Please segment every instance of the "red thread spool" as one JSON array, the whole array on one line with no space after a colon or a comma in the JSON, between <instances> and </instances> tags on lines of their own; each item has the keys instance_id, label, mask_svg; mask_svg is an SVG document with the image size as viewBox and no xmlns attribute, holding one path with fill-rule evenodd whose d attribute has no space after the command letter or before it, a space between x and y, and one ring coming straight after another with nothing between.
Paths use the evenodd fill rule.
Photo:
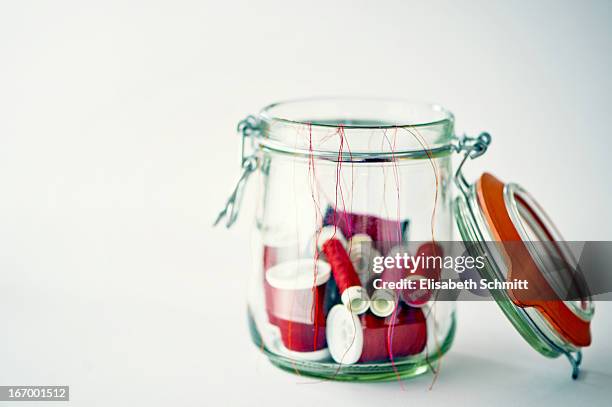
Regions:
<instances>
[{"instance_id":1,"label":"red thread spool","mask_svg":"<svg viewBox=\"0 0 612 407\"><path fill-rule=\"evenodd\" d=\"M359 278L341 240L333 234L338 233L334 227L327 227L322 230L319 238L323 237L322 249L330 266L337 286L341 296L341 300L350 311L356 314L361 314L367 311L369 304L369 298L362 286ZM334 230L332 235L330 230Z\"/></svg>"},{"instance_id":2,"label":"red thread spool","mask_svg":"<svg viewBox=\"0 0 612 407\"><path fill-rule=\"evenodd\" d=\"M331 356L337 363L348 364L385 361L417 354L422 352L426 345L427 339L427 328L425 316L421 309L404 306L398 307L393 315L386 318L379 318L369 313L359 316L354 315L341 305L336 305L330 311L327 321L327 339Z\"/></svg>"},{"instance_id":3,"label":"red thread spool","mask_svg":"<svg viewBox=\"0 0 612 407\"><path fill-rule=\"evenodd\" d=\"M401 297L404 302L413 307L423 307L432 297L435 290L425 287L421 289L421 282L425 280L430 280L439 281L441 273L441 269L443 261L443 250L441 246L433 242L427 242L418 247L415 257L422 257L412 273L407 274L406 279L415 281L415 289L408 288L401 291ZM439 260L431 260L431 258L439 258Z\"/></svg>"},{"instance_id":4,"label":"red thread spool","mask_svg":"<svg viewBox=\"0 0 612 407\"><path fill-rule=\"evenodd\" d=\"M270 323L276 323L270 316L270 308L273 300L272 297L272 288L266 279L267 270L276 265L283 262L303 257L300 252L298 242L294 241L283 236L274 235L273 237L267 236L264 243L263 252L263 281L265 301Z\"/></svg>"},{"instance_id":5,"label":"red thread spool","mask_svg":"<svg viewBox=\"0 0 612 407\"><path fill-rule=\"evenodd\" d=\"M331 272L330 265L321 260L315 262L311 259L299 259L278 264L270 268L265 275L271 291L267 306L268 316L271 323L279 327L283 344L288 350L298 352L313 352L326 348L325 330L326 318L324 305L326 288Z\"/></svg>"}]
</instances>

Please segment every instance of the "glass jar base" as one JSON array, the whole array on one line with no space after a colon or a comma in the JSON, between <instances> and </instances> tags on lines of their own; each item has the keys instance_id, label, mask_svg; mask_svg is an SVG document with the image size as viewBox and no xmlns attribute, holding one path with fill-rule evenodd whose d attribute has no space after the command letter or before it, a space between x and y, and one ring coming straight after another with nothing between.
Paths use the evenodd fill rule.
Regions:
<instances>
[{"instance_id":1,"label":"glass jar base","mask_svg":"<svg viewBox=\"0 0 612 407\"><path fill-rule=\"evenodd\" d=\"M272 364L288 372L301 376L306 376L328 380L354 382L366 382L389 381L412 378L427 373L430 369L429 364L417 363L407 365L395 366L395 370L389 366L374 368L369 365L360 365L356 370L354 365L351 366L347 365L340 367L321 363L306 365L302 362L293 361L279 356L269 354L268 357ZM345 369L350 366L354 369Z\"/></svg>"},{"instance_id":2,"label":"glass jar base","mask_svg":"<svg viewBox=\"0 0 612 407\"><path fill-rule=\"evenodd\" d=\"M313 377L327 380L357 382L374 382L400 380L420 376L431 370L431 366L449 350L453 342L455 331L455 318L453 314L451 326L446 337L440 346L439 351L425 356L421 355L413 357L399 359L391 363L387 362L349 365L340 365L330 362L318 362L297 360L275 354L261 345L259 334L255 329L255 324L250 320L251 335L254 342L269 359L272 364L288 372L301 376Z\"/></svg>"}]
</instances>

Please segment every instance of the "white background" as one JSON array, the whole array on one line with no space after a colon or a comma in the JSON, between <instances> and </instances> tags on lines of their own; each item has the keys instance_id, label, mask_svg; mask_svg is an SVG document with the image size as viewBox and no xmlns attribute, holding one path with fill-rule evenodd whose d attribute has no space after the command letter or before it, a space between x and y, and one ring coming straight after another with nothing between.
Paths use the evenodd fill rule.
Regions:
<instances>
[{"instance_id":1,"label":"white background","mask_svg":"<svg viewBox=\"0 0 612 407\"><path fill-rule=\"evenodd\" d=\"M612 5L609 1L325 2L172 1L36 2L23 0L0 4L0 385L70 384L72 405L328 405L421 404L523 405L609 404L612 393L612 307L600 302L593 325L594 343L585 353L583 378L572 383L566 360L546 360L528 347L493 304L460 304L456 344L443 362L441 377L430 392L431 375L403 383L365 384L322 383L285 373L270 366L251 344L246 328L245 299L251 221L248 206L234 229L210 228L238 173L239 137L233 132L237 121L268 103L289 98L324 95L394 96L441 103L456 114L458 133L488 130L494 139L487 155L469 165L472 178L486 168L504 180L519 182L538 198L568 239L611 240L612 76Z\"/></svg>"}]
</instances>

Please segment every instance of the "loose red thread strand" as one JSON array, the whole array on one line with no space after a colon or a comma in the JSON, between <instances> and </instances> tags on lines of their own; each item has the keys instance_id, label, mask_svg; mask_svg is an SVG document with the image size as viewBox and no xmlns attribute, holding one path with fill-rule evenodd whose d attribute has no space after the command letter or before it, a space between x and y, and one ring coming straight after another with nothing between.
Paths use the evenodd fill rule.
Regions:
<instances>
[{"instance_id":1,"label":"loose red thread strand","mask_svg":"<svg viewBox=\"0 0 612 407\"><path fill-rule=\"evenodd\" d=\"M396 195L397 201L396 208L398 233L397 242L401 241L400 210L400 195L399 174L397 162L395 155L395 150L397 138L397 128L394 128L393 143L390 142L387 136L386 129L384 131L384 139L388 142L391 153L393 172L395 183ZM393 312L391 316L391 322L387 330L387 347L391 364L394 372L402 390L404 390L404 387L401 381L401 377L395 364L392 348L393 338L395 327L397 321L396 316L396 312L398 308L399 301L396 301Z\"/></svg>"},{"instance_id":2,"label":"loose red thread strand","mask_svg":"<svg viewBox=\"0 0 612 407\"><path fill-rule=\"evenodd\" d=\"M336 216L338 209L338 196L340 196L345 223L347 226L348 235L352 235L352 227L349 221L342 188L342 179L341 175L342 163L344 158L343 154L345 140L346 142L350 160L352 163L352 153L345 135L345 130L343 125L339 124L337 131L340 140L337 159L336 172L336 192L334 208L334 231L337 227ZM354 344L356 337L356 330L362 328L354 323L354 329L355 333L352 338L350 346L347 349L342 357L334 376L338 374L342 365L342 361L350 349ZM360 282L353 267L353 271L360 286ZM350 254L350 248L349 246L349 256ZM352 268L352 263L349 262ZM339 285L338 281L335 282ZM336 279L335 274L334 277Z\"/></svg>"},{"instance_id":3,"label":"loose red thread strand","mask_svg":"<svg viewBox=\"0 0 612 407\"><path fill-rule=\"evenodd\" d=\"M401 240L400 199L400 188L399 171L396 156L395 156L397 137L397 128L394 128L393 141L393 145L391 150L397 198L397 241L400 242ZM404 389L400 376L396 367L392 353L392 339L394 334L395 326L397 321L396 314L399 302L399 297L395 304L394 310L390 327L390 343L389 341L390 358L392 365L394 371L402 389Z\"/></svg>"},{"instance_id":4,"label":"loose red thread strand","mask_svg":"<svg viewBox=\"0 0 612 407\"><path fill-rule=\"evenodd\" d=\"M338 128L337 133L340 139L337 161L336 172L336 192L334 210L334 227L337 227L336 217L335 217L338 210L338 196L340 196L345 223L348 225L348 234L352 235L351 225L348 218L348 214L346 210L346 206L342 186L342 178L341 173L343 160L344 158L343 154L345 139L346 139L344 129L344 127L341 123ZM352 162L352 155L348 146L348 141L347 143L347 148L349 149L350 159Z\"/></svg>"},{"instance_id":5,"label":"loose red thread strand","mask_svg":"<svg viewBox=\"0 0 612 407\"><path fill-rule=\"evenodd\" d=\"M396 156L395 156L397 137L397 128L394 128L393 145L391 150L395 182L396 186L397 200L397 241L400 242L401 240L401 229L400 206L400 188L399 171Z\"/></svg>"},{"instance_id":6,"label":"loose red thread strand","mask_svg":"<svg viewBox=\"0 0 612 407\"><path fill-rule=\"evenodd\" d=\"M393 337L395 324L397 323L397 315L399 307L399 300L395 302L393 311L391 315L391 321L390 328L387 329L387 347L391 364L401 389L403 391L405 390L404 386L401 380L401 377L397 368L394 361L392 346L393 348Z\"/></svg>"},{"instance_id":7,"label":"loose red thread strand","mask_svg":"<svg viewBox=\"0 0 612 407\"><path fill-rule=\"evenodd\" d=\"M387 196L386 198L387 190L387 183L386 166L383 162L382 166L383 180L383 198L382 209L385 215L385 219L389 217L387 206ZM390 142L387 135L387 130L383 128L383 137L382 137L380 149L383 151L385 150L385 142L390 145Z\"/></svg>"},{"instance_id":8,"label":"loose red thread strand","mask_svg":"<svg viewBox=\"0 0 612 407\"><path fill-rule=\"evenodd\" d=\"M348 152L350 165L351 165L351 175L350 196L350 206L349 211L346 211L346 207L343 205L343 209L345 216L345 223L348 219L348 212L353 213L354 184L355 174L355 167L352 153L348 139L345 133L345 129L343 125L339 126L340 137L345 141L342 143L346 144L346 148ZM352 226L349 224L347 229L349 234L352 235ZM350 253L351 247L349 247L349 255Z\"/></svg>"},{"instance_id":9,"label":"loose red thread strand","mask_svg":"<svg viewBox=\"0 0 612 407\"><path fill-rule=\"evenodd\" d=\"M420 134L416 128L414 130L414 134L409 128L405 127L400 127L413 136L421 146L421 147L425 152L432 167L434 174L435 181L434 202L430 224L431 228L431 232L432 240L435 244L435 227L436 211L438 199L439 181L439 170L436 164L430 148L427 143L424 137Z\"/></svg>"},{"instance_id":10,"label":"loose red thread strand","mask_svg":"<svg viewBox=\"0 0 612 407\"><path fill-rule=\"evenodd\" d=\"M322 225L322 220L321 209L318 197L319 189L315 169L315 162L312 138L312 124L308 123L309 133L309 174L312 200L315 208L315 225ZM345 208L340 179L344 143L345 139L344 132L344 128L341 124L334 134L338 134L340 138L340 148L339 146L336 174L336 192L334 210L334 233L332 238L335 238L337 230L336 214L338 205L338 195L340 195L343 204L343 208ZM315 235L315 247L314 251L315 271L315 275L313 283L313 290L316 299L316 263L319 257L319 250L320 230L318 226ZM325 143L333 134L321 138L321 144ZM339 373L342 363L340 363L334 375L334 377ZM347 141L347 146L352 162L352 155ZM350 346L347 350L354 344L355 336L354 336ZM346 220L348 222L348 216L344 209ZM315 319L315 330L318 328L316 324L316 316ZM318 315L314 311L314 316Z\"/></svg>"},{"instance_id":11,"label":"loose red thread strand","mask_svg":"<svg viewBox=\"0 0 612 407\"><path fill-rule=\"evenodd\" d=\"M385 141L389 146L391 157L396 192L397 204L396 208L397 232L397 237L396 235L397 242L401 242L402 236L400 210L400 193L399 170L396 157L395 155L397 138L397 128L394 128L393 142L392 144L387 135L387 130L383 128L383 137L380 149L384 151L385 145ZM383 208L388 219L389 215L387 208L386 195L387 186L385 164L382 165L383 177Z\"/></svg>"},{"instance_id":12,"label":"loose red thread strand","mask_svg":"<svg viewBox=\"0 0 612 407\"><path fill-rule=\"evenodd\" d=\"M405 130L417 140L428 157L433 169L435 180L435 189L434 202L431 219L431 231L432 241L435 245L435 221L439 187L439 172L430 149L422 135L421 135L415 127L413 132L407 127L401 127ZM429 358L429 352L426 350L426 359L430 367L434 373L434 377L428 390L432 390L438 378L441 369L442 357L440 345L436 333L436 326L435 322L436 314L436 309L435 305L438 293L435 293L436 298L433 299L433 304L425 318L429 318L429 314L433 312L432 317L434 321L433 326L433 331L435 344L438 363L437 368L435 368Z\"/></svg>"}]
</instances>

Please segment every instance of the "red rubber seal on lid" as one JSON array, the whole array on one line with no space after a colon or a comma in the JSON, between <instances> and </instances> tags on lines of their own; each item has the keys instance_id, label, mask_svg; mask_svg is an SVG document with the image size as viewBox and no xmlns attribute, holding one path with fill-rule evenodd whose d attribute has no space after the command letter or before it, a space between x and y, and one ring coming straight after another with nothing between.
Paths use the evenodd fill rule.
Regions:
<instances>
[{"instance_id":1,"label":"red rubber seal on lid","mask_svg":"<svg viewBox=\"0 0 612 407\"><path fill-rule=\"evenodd\" d=\"M525 244L516 244L523 241L510 217L504 199L504 184L491 174L484 173L476 184L477 197L493 236L497 241L501 242L506 253L503 253L508 265L507 281L518 279L528 281L529 291L528 295L522 290L507 290L514 304L522 308L531 307L538 309L546 320L564 339L576 346L583 347L591 345L590 322L579 317L560 299L553 299L558 297L538 267ZM549 237L551 235L533 209L529 207L525 201L521 201ZM513 242L504 246L504 242Z\"/></svg>"}]
</instances>

